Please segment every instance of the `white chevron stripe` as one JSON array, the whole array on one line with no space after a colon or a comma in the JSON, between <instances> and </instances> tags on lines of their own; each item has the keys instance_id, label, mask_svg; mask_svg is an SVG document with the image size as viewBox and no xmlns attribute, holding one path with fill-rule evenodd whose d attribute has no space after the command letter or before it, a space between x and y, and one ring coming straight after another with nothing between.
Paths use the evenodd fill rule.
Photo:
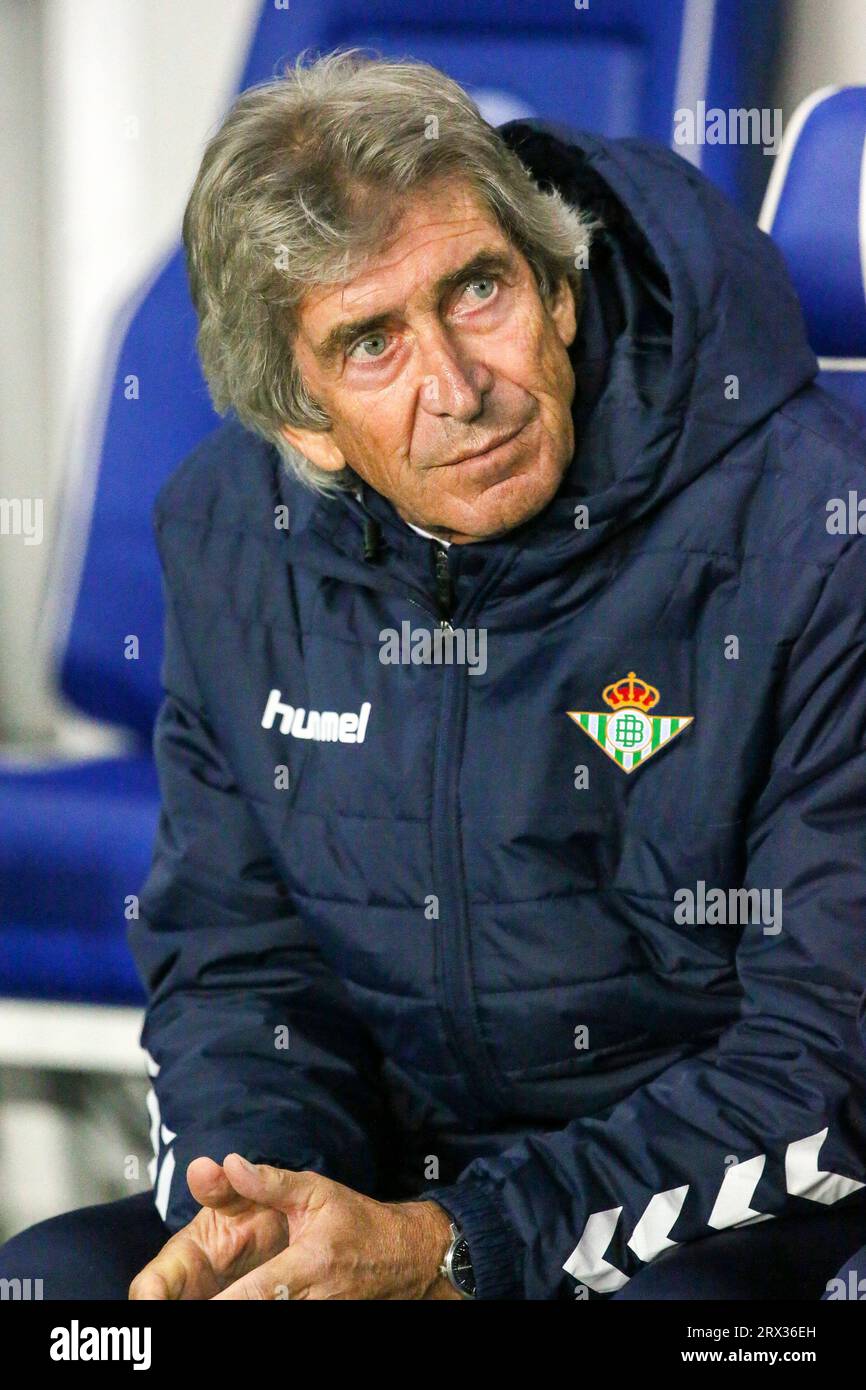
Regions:
<instances>
[{"instance_id":1,"label":"white chevron stripe","mask_svg":"<svg viewBox=\"0 0 866 1390\"><path fill-rule=\"evenodd\" d=\"M156 1170L159 1146L160 1113L158 1099L153 1089L149 1088L146 1097L146 1104L150 1119L150 1140L153 1151L153 1157L148 1161L147 1170L152 1187L155 1182Z\"/></svg>"},{"instance_id":2,"label":"white chevron stripe","mask_svg":"<svg viewBox=\"0 0 866 1390\"><path fill-rule=\"evenodd\" d=\"M146 1097L146 1105L150 1119L150 1141L154 1156L148 1161L147 1168L148 1177L152 1187L155 1185L159 1148L160 1110L158 1099L154 1089L149 1087ZM149 1077L153 1078L158 1075L160 1069L159 1065L147 1049L143 1049L145 1057L147 1073Z\"/></svg>"},{"instance_id":3,"label":"white chevron stripe","mask_svg":"<svg viewBox=\"0 0 866 1390\"><path fill-rule=\"evenodd\" d=\"M154 1156L148 1161L147 1172L151 1186L155 1188L155 1205L164 1221L167 1208L171 1182L175 1167L175 1159L172 1150L166 1147L161 1166L159 1162L160 1137L163 1145L168 1147L177 1136L162 1123L158 1098L154 1089L150 1086L146 1098L146 1104L150 1120L150 1140ZM148 1074L153 1079L159 1074L160 1066L145 1048L146 1065Z\"/></svg>"},{"instance_id":4,"label":"white chevron stripe","mask_svg":"<svg viewBox=\"0 0 866 1390\"><path fill-rule=\"evenodd\" d=\"M765 1166L767 1154L761 1154L751 1159L729 1165L726 1171L707 1224L715 1229L723 1229L744 1224L756 1223L761 1220L771 1219L772 1213L761 1213L752 1209L750 1203Z\"/></svg>"},{"instance_id":5,"label":"white chevron stripe","mask_svg":"<svg viewBox=\"0 0 866 1390\"><path fill-rule=\"evenodd\" d=\"M155 1196L155 1205L163 1221L165 1222L171 1183L175 1168L175 1159L173 1149L169 1148L166 1152L161 1165Z\"/></svg>"},{"instance_id":6,"label":"white chevron stripe","mask_svg":"<svg viewBox=\"0 0 866 1390\"><path fill-rule=\"evenodd\" d=\"M599 1293L613 1293L629 1282L629 1277L603 1258L614 1235L623 1207L619 1206L592 1214L587 1220L580 1241L562 1268L574 1278ZM788 1144L785 1159L787 1193L829 1205L866 1186L865 1182L818 1168L818 1155L830 1130L826 1127L818 1133ZM757 1211L750 1204L765 1167L767 1154L760 1154L750 1159L727 1167L707 1224L716 1231L774 1219L774 1214ZM664 1250L677 1244L668 1234L681 1212L690 1186L686 1184L652 1195L628 1242L628 1247L646 1264ZM174 1166L173 1153L169 1150L162 1167Z\"/></svg>"},{"instance_id":7,"label":"white chevron stripe","mask_svg":"<svg viewBox=\"0 0 866 1390\"><path fill-rule=\"evenodd\" d=\"M864 1183L836 1173L818 1169L818 1154L828 1134L828 1127L817 1133L787 1145L785 1164L787 1192L829 1205L864 1187Z\"/></svg>"},{"instance_id":8,"label":"white chevron stripe","mask_svg":"<svg viewBox=\"0 0 866 1390\"><path fill-rule=\"evenodd\" d=\"M594 1213L588 1218L580 1241L562 1268L576 1279L599 1293L615 1292L630 1281L627 1276L603 1258L613 1236L622 1210L622 1206Z\"/></svg>"},{"instance_id":9,"label":"white chevron stripe","mask_svg":"<svg viewBox=\"0 0 866 1390\"><path fill-rule=\"evenodd\" d=\"M663 1250L678 1243L668 1238L668 1233L680 1214L690 1185L686 1185L653 1195L636 1225L627 1246L644 1262L649 1262Z\"/></svg>"}]
</instances>

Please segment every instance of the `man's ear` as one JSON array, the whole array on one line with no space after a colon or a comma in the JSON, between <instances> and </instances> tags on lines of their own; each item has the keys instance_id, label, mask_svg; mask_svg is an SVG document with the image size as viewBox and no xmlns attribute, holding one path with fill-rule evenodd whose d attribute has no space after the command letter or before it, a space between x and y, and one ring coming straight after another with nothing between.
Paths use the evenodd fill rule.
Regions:
<instances>
[{"instance_id":1,"label":"man's ear","mask_svg":"<svg viewBox=\"0 0 866 1390\"><path fill-rule=\"evenodd\" d=\"M575 292L567 276L562 276L555 290L550 306L550 313L554 320L559 337L566 348L572 344L576 334L578 309Z\"/></svg>"},{"instance_id":2,"label":"man's ear","mask_svg":"<svg viewBox=\"0 0 866 1390\"><path fill-rule=\"evenodd\" d=\"M317 431L284 425L281 432L288 441L307 458L310 463L319 468L330 471L338 472L347 466L345 458L337 446L330 431Z\"/></svg>"}]
</instances>

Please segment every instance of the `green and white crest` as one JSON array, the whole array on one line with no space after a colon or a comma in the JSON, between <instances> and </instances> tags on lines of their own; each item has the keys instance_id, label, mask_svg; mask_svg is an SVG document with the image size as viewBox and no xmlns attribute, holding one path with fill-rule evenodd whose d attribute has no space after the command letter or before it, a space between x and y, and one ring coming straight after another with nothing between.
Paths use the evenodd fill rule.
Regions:
<instances>
[{"instance_id":1,"label":"green and white crest","mask_svg":"<svg viewBox=\"0 0 866 1390\"><path fill-rule=\"evenodd\" d=\"M693 721L694 716L649 714L648 710L657 704L660 697L658 689L639 679L632 670L625 679L613 683L605 688L602 699L610 706L608 712L586 711L566 711L569 717L626 773L630 773L669 743Z\"/></svg>"}]
</instances>

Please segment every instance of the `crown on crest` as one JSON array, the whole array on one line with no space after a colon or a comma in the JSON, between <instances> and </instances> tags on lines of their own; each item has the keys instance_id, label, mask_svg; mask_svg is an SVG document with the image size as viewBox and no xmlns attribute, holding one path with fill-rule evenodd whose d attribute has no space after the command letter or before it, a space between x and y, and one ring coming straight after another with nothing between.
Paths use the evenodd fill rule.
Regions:
<instances>
[{"instance_id":1,"label":"crown on crest","mask_svg":"<svg viewBox=\"0 0 866 1390\"><path fill-rule=\"evenodd\" d=\"M651 709L660 700L660 694L657 688L637 677L634 671L630 671L626 678L613 682L603 690L603 700L614 709L633 707L643 710Z\"/></svg>"}]
</instances>

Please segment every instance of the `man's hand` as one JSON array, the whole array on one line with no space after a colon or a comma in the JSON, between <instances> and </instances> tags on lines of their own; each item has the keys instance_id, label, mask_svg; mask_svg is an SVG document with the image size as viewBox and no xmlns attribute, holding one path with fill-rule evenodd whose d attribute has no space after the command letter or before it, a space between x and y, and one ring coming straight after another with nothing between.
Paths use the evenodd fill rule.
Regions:
<instances>
[{"instance_id":1,"label":"man's hand","mask_svg":"<svg viewBox=\"0 0 866 1390\"><path fill-rule=\"evenodd\" d=\"M128 1293L129 1300L207 1300L249 1271L257 1268L289 1244L288 1224L283 1213L239 1195L224 1167L204 1156L192 1161L187 1168L187 1180L192 1195L203 1206L192 1221L170 1238L156 1257L141 1270L131 1283Z\"/></svg>"},{"instance_id":2,"label":"man's hand","mask_svg":"<svg viewBox=\"0 0 866 1390\"><path fill-rule=\"evenodd\" d=\"M326 1299L444 1299L461 1297L437 1271L449 1244L450 1217L435 1202L381 1203L316 1173L280 1169L266 1165L248 1165L237 1155L229 1155L224 1164L238 1193L258 1205L281 1213L289 1228L289 1245L257 1268L240 1276L214 1299Z\"/></svg>"},{"instance_id":3,"label":"man's hand","mask_svg":"<svg viewBox=\"0 0 866 1390\"><path fill-rule=\"evenodd\" d=\"M190 1190L204 1208L189 1225L175 1235L130 1285L130 1299L460 1299L460 1295L438 1271L450 1241L450 1216L434 1201L381 1203L314 1172L285 1170L266 1165L250 1165L238 1154L228 1154L222 1166L200 1157L186 1169Z\"/></svg>"}]
</instances>

